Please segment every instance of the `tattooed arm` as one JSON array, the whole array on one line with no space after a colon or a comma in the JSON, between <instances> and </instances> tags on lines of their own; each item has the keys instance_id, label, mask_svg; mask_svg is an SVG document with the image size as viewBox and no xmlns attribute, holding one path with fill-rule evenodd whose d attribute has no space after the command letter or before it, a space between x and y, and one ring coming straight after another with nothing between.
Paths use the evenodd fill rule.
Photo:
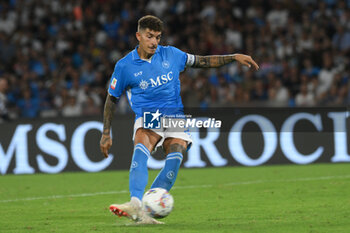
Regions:
<instances>
[{"instance_id":1,"label":"tattooed arm","mask_svg":"<svg viewBox=\"0 0 350 233\"><path fill-rule=\"evenodd\" d=\"M252 64L255 67L256 71L259 67L253 59L249 56L242 54L233 54L231 55L220 55L204 56L200 56L196 55L192 67L199 68L216 68L230 63L236 60L237 61L241 64L251 67Z\"/></svg>"},{"instance_id":2,"label":"tattooed arm","mask_svg":"<svg viewBox=\"0 0 350 233\"><path fill-rule=\"evenodd\" d=\"M112 145L112 140L110 134L110 130L113 116L115 111L117 99L111 95L107 94L107 97L105 103L104 109L103 126L103 131L102 136L100 142L100 148L103 155L107 158L108 156L108 151Z\"/></svg>"}]
</instances>

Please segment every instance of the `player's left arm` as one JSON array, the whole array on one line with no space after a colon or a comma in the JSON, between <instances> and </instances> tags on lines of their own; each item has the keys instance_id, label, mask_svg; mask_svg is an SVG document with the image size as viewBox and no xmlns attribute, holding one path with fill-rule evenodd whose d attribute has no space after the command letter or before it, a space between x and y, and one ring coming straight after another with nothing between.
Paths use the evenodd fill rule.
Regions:
<instances>
[{"instance_id":1,"label":"player's left arm","mask_svg":"<svg viewBox=\"0 0 350 233\"><path fill-rule=\"evenodd\" d=\"M242 54L232 54L230 55L216 55L204 56L194 55L194 60L192 65L191 66L195 68L217 68L222 66L233 62L236 61L243 65L249 66L250 68L252 64L257 71L259 67L255 61L253 60L251 56Z\"/></svg>"}]
</instances>

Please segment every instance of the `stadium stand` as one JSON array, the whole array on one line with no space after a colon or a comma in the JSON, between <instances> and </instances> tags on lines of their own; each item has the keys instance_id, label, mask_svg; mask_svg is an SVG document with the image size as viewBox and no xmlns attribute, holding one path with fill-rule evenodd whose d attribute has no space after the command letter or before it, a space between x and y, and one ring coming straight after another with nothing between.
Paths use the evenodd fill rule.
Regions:
<instances>
[{"instance_id":1,"label":"stadium stand","mask_svg":"<svg viewBox=\"0 0 350 233\"><path fill-rule=\"evenodd\" d=\"M0 2L0 117L2 121L24 117L28 118L43 117L95 115L101 114L106 92L106 86L113 71L116 61L134 48L137 42L134 36L138 19L145 14L156 14L166 23L162 44L174 45L186 52L199 55L224 54L239 52L251 55L260 65L259 72L253 72L234 63L219 69L212 69L208 72L198 69L188 69L181 74L182 88L182 96L185 106L206 108L211 107L252 106L288 107L301 106L348 106L350 102L349 82L350 68L350 0L300 0L296 1L280 0L247 0L243 1L209 0L198 1L152 0L148 1L94 0L75 1L71 0L11 0ZM129 109L125 95L116 107L120 113L129 113Z\"/></svg>"}]
</instances>

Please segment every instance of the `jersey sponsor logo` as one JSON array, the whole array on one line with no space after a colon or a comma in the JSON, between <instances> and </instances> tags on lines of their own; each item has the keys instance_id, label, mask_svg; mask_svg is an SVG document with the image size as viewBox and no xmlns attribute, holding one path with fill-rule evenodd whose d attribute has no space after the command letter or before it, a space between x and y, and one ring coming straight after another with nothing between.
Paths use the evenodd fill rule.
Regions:
<instances>
[{"instance_id":1,"label":"jersey sponsor logo","mask_svg":"<svg viewBox=\"0 0 350 233\"><path fill-rule=\"evenodd\" d=\"M141 80L139 84L139 86L142 90L146 90L147 89L149 85L147 81L143 80Z\"/></svg>"},{"instance_id":2,"label":"jersey sponsor logo","mask_svg":"<svg viewBox=\"0 0 350 233\"><path fill-rule=\"evenodd\" d=\"M150 82L152 87L155 87L163 85L167 83L173 79L173 72L171 71L166 74L161 75L154 79L152 78L150 78Z\"/></svg>"},{"instance_id":3,"label":"jersey sponsor logo","mask_svg":"<svg viewBox=\"0 0 350 233\"><path fill-rule=\"evenodd\" d=\"M170 65L169 61L165 60L162 62L162 67L166 69L167 69L171 66Z\"/></svg>"},{"instance_id":4,"label":"jersey sponsor logo","mask_svg":"<svg viewBox=\"0 0 350 233\"><path fill-rule=\"evenodd\" d=\"M117 83L117 79L115 78L114 77L111 83L111 88L114 90L116 86Z\"/></svg>"},{"instance_id":5,"label":"jersey sponsor logo","mask_svg":"<svg viewBox=\"0 0 350 233\"><path fill-rule=\"evenodd\" d=\"M135 78L136 77L140 75L142 75L142 73L144 72L140 71L136 73L134 73Z\"/></svg>"}]
</instances>

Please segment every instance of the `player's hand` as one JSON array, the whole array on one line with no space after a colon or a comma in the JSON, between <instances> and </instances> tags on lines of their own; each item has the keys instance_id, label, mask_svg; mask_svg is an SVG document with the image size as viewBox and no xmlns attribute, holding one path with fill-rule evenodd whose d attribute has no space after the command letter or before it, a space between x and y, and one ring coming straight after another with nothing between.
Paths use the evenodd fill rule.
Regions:
<instances>
[{"instance_id":1,"label":"player's hand","mask_svg":"<svg viewBox=\"0 0 350 233\"><path fill-rule=\"evenodd\" d=\"M100 141L100 149L102 153L102 154L106 159L108 156L108 152L110 148L112 145L112 140L110 136L111 135L105 135L103 134Z\"/></svg>"},{"instance_id":2,"label":"player's hand","mask_svg":"<svg viewBox=\"0 0 350 233\"><path fill-rule=\"evenodd\" d=\"M234 59L240 63L240 64L248 66L250 68L252 64L254 66L257 71L259 68L259 67L255 61L251 58L252 57L247 55L241 54L235 54L235 55Z\"/></svg>"}]
</instances>

